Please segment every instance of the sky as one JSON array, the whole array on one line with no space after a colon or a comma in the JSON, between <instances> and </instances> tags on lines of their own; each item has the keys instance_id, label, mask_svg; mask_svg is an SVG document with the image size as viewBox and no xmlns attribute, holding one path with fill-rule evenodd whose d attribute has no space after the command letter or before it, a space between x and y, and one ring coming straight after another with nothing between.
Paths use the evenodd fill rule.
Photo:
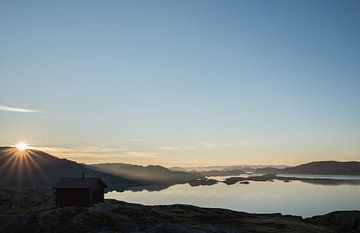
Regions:
<instances>
[{"instance_id":1,"label":"sky","mask_svg":"<svg viewBox=\"0 0 360 233\"><path fill-rule=\"evenodd\" d=\"M195 166L245 164L281 164L292 165L315 160L360 160L360 2L355 0L337 1L257 0L139 1L0 1L0 145L7 146L22 142L55 155L85 163L116 162L173 166Z\"/></svg>"}]
</instances>

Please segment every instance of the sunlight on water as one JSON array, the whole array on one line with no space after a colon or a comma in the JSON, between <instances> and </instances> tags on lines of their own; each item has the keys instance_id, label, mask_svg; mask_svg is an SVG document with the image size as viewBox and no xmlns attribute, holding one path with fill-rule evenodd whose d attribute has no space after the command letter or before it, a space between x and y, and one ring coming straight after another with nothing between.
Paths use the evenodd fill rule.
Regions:
<instances>
[{"instance_id":1,"label":"sunlight on water","mask_svg":"<svg viewBox=\"0 0 360 233\"><path fill-rule=\"evenodd\" d=\"M328 185L314 185L297 181L286 183L279 181L273 182L252 182L248 185L239 184L229 185L221 183L210 186L204 186L192 187L186 184L172 186L165 190L152 192L147 191L135 192L130 191L120 192L110 192L106 194L106 198L116 199L129 202L152 205L165 204L188 204L206 207L212 207L225 208L254 213L279 213L296 215L300 215L306 217L322 214L337 210L347 210L360 209L360 185L338 185L334 186Z\"/></svg>"}]
</instances>

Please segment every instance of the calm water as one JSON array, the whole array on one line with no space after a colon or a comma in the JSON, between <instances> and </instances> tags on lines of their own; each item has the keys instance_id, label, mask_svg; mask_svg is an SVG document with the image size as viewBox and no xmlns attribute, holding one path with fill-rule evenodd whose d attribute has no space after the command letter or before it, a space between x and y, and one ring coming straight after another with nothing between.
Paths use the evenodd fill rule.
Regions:
<instances>
[{"instance_id":1,"label":"calm water","mask_svg":"<svg viewBox=\"0 0 360 233\"><path fill-rule=\"evenodd\" d=\"M317 185L294 181L289 183L285 183L281 181L269 182L256 182L252 181L249 185L240 184L228 185L221 183L210 186L204 186L192 187L188 184L172 186L164 190L151 192L147 191L135 192L130 191L120 192L110 192L106 194L106 198L118 199L128 202L152 205L163 204L188 204L206 207L214 207L225 208L254 213L279 213L297 215L308 217L320 214L324 214L336 210L360 210L360 185Z\"/></svg>"}]
</instances>

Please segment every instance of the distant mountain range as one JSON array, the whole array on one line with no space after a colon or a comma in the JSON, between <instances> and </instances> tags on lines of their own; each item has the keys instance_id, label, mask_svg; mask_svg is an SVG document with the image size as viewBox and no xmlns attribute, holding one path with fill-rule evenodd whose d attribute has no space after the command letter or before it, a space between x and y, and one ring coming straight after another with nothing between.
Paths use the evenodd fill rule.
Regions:
<instances>
[{"instance_id":1,"label":"distant mountain range","mask_svg":"<svg viewBox=\"0 0 360 233\"><path fill-rule=\"evenodd\" d=\"M208 166L188 167L171 167L170 170L177 171L195 172L204 173L202 172L215 171L229 171L240 170L244 172L253 172L257 170L255 169L269 167L282 169L288 166L284 165L229 165L227 166Z\"/></svg>"},{"instance_id":2,"label":"distant mountain range","mask_svg":"<svg viewBox=\"0 0 360 233\"><path fill-rule=\"evenodd\" d=\"M235 169L233 170L216 170L202 171L198 171L198 173L208 177L213 176L235 176L243 174L249 171L250 170ZM251 172L255 172L254 168L253 170L252 168Z\"/></svg>"},{"instance_id":3,"label":"distant mountain range","mask_svg":"<svg viewBox=\"0 0 360 233\"><path fill-rule=\"evenodd\" d=\"M171 169L179 171L190 171L197 172L206 176L224 176L237 175L248 172L253 172L263 174L291 174L324 175L360 175L360 162L354 161L347 162L329 161L316 161L292 167L281 165L272 165L268 166L264 165L246 165L224 166L199 167L189 168L185 168L175 167Z\"/></svg>"}]
</instances>

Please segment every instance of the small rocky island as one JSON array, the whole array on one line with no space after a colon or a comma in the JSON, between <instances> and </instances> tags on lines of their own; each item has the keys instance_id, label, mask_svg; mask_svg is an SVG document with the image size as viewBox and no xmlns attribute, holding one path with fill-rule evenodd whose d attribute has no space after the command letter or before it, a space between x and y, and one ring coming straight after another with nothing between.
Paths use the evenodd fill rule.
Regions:
<instances>
[{"instance_id":1,"label":"small rocky island","mask_svg":"<svg viewBox=\"0 0 360 233\"><path fill-rule=\"evenodd\" d=\"M275 232L294 233L354 233L360 231L360 211L341 211L305 219L298 216L275 214L254 214L214 208L204 208L187 205L169 205L147 206L106 199L103 204L98 204L91 207L71 207L55 208L54 203L54 195L40 190L31 190L21 193L8 190L0 190L0 233L6 233L36 233L48 232L55 233L66 232L73 233L116 233L138 233L142 232L155 233L213 233L271 233Z\"/></svg>"}]
</instances>

